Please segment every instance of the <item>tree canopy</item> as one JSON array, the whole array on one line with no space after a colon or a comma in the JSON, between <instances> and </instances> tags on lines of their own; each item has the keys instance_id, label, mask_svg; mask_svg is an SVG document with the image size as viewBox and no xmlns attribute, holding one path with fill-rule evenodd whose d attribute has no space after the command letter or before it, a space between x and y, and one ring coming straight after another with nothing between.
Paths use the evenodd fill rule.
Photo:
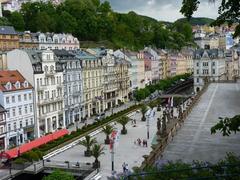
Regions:
<instances>
[{"instance_id":1,"label":"tree canopy","mask_svg":"<svg viewBox=\"0 0 240 180\"><path fill-rule=\"evenodd\" d=\"M28 2L23 4L20 12L14 12L4 11L3 13L7 20L18 30L29 30L33 32L42 31L42 32L71 33L77 37L81 42L82 46L84 46L84 42L88 41L99 42L111 42L105 44L112 44L115 46L110 48L126 48L134 50L142 49L145 46L151 46L159 48L180 49L193 41L192 40L191 26L187 22L174 25L165 24L149 17L139 15L132 11L126 14L114 12L108 1L92 0L66 0L59 5L54 5L50 2Z\"/></svg>"}]
</instances>

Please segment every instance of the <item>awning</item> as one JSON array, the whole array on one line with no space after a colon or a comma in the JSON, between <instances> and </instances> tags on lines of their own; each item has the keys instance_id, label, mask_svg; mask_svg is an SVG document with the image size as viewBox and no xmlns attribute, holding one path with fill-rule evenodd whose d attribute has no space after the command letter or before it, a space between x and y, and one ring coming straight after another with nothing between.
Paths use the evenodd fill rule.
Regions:
<instances>
[{"instance_id":1,"label":"awning","mask_svg":"<svg viewBox=\"0 0 240 180\"><path fill-rule=\"evenodd\" d=\"M22 145L18 147L12 149L1 153L0 156L5 158L10 159L17 157L17 156L22 154L33 149L34 148L36 148L51 141L55 140L69 133L67 129L61 129L63 130L59 130L51 134L49 134L45 136L41 137L30 142Z\"/></svg>"}]
</instances>

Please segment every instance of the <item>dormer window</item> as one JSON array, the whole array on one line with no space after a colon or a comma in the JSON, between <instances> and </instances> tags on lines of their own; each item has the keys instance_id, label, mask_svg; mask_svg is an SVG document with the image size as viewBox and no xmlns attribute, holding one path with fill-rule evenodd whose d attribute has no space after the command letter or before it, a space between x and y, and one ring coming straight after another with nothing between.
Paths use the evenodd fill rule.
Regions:
<instances>
[{"instance_id":1,"label":"dormer window","mask_svg":"<svg viewBox=\"0 0 240 180\"><path fill-rule=\"evenodd\" d=\"M10 82L8 82L5 86L5 87L7 90L11 90L12 88L12 86Z\"/></svg>"},{"instance_id":2,"label":"dormer window","mask_svg":"<svg viewBox=\"0 0 240 180\"><path fill-rule=\"evenodd\" d=\"M18 80L15 84L15 88L18 89L20 88L20 82Z\"/></svg>"},{"instance_id":3,"label":"dormer window","mask_svg":"<svg viewBox=\"0 0 240 180\"><path fill-rule=\"evenodd\" d=\"M29 85L27 81L25 81L23 85L25 88L28 88Z\"/></svg>"}]
</instances>

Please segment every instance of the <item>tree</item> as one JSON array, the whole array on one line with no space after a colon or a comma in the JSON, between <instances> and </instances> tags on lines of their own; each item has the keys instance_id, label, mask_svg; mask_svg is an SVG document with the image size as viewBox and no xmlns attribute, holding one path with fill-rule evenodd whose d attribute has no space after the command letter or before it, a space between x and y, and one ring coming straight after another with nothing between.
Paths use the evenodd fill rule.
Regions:
<instances>
[{"instance_id":1,"label":"tree","mask_svg":"<svg viewBox=\"0 0 240 180\"><path fill-rule=\"evenodd\" d=\"M94 144L91 150L93 158L94 157L95 158L94 167L99 168L100 167L100 163L98 159L100 156L104 154L103 150L104 152L104 147L102 147L102 146L98 144Z\"/></svg>"},{"instance_id":2,"label":"tree","mask_svg":"<svg viewBox=\"0 0 240 180\"><path fill-rule=\"evenodd\" d=\"M125 116L120 117L117 121L118 123L122 125L121 135L122 134L127 134L127 130L125 126L126 126L126 125L129 121L129 117Z\"/></svg>"},{"instance_id":3,"label":"tree","mask_svg":"<svg viewBox=\"0 0 240 180\"><path fill-rule=\"evenodd\" d=\"M211 24L216 26L217 25L219 26L225 23L226 23L230 26L234 23L238 23L235 30L233 37L236 37L240 35L240 23L239 25L240 17L240 1L238 0L222 0L221 3L220 7L218 9L219 17L218 15L217 19ZM198 7L198 4L201 2L198 0L183 0L182 5L182 7L180 11L183 15L189 19L190 19L195 11L197 11ZM213 2L215 0L209 0L209 2Z\"/></svg>"},{"instance_id":4,"label":"tree","mask_svg":"<svg viewBox=\"0 0 240 180\"><path fill-rule=\"evenodd\" d=\"M13 25L16 30L20 31L24 31L25 25L25 24L22 14L18 12L15 12L11 13L11 14L9 18L10 23Z\"/></svg>"},{"instance_id":5,"label":"tree","mask_svg":"<svg viewBox=\"0 0 240 180\"><path fill-rule=\"evenodd\" d=\"M148 107L145 105L144 105L141 107L142 119L140 120L145 121L146 121L145 113L148 111Z\"/></svg>"},{"instance_id":6,"label":"tree","mask_svg":"<svg viewBox=\"0 0 240 180\"><path fill-rule=\"evenodd\" d=\"M88 135L86 135L85 138L86 139L82 141L78 144L85 146L86 148L86 152L85 150L84 154L86 157L90 157L91 155L91 147L95 144L97 143L96 138L90 139L92 138Z\"/></svg>"},{"instance_id":7,"label":"tree","mask_svg":"<svg viewBox=\"0 0 240 180\"><path fill-rule=\"evenodd\" d=\"M61 180L59 179L64 180L74 180L74 176L70 174L59 170L55 170L54 172L47 176L45 176L44 175L43 180Z\"/></svg>"},{"instance_id":8,"label":"tree","mask_svg":"<svg viewBox=\"0 0 240 180\"><path fill-rule=\"evenodd\" d=\"M220 120L218 123L211 128L211 134L215 134L217 131L221 131L222 135L224 136L228 136L232 133L238 133L236 132L240 131L240 115L237 115L231 118L227 118L229 117L223 118L221 117L219 118Z\"/></svg>"},{"instance_id":9,"label":"tree","mask_svg":"<svg viewBox=\"0 0 240 180\"><path fill-rule=\"evenodd\" d=\"M114 129L111 125L107 125L103 127L103 131L105 134L106 135L105 144L110 144L110 140L109 136L113 131Z\"/></svg>"}]
</instances>

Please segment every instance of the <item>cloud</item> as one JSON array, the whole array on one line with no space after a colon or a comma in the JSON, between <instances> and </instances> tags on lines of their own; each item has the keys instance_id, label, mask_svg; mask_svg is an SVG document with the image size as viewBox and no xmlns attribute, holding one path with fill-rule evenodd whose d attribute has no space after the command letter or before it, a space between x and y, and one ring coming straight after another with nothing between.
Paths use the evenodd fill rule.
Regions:
<instances>
[{"instance_id":1,"label":"cloud","mask_svg":"<svg viewBox=\"0 0 240 180\"><path fill-rule=\"evenodd\" d=\"M182 0L108 0L111 4L112 8L116 11L121 12L125 12L134 11L139 14L146 15L154 18L158 20L171 21L171 22L176 20L179 18L183 17L181 13L179 11L181 7ZM194 15L196 17L203 17L216 18L218 14L217 15L218 6L220 5L220 1L216 1L216 4L210 4L209 5L208 0L202 0L198 10Z\"/></svg>"}]
</instances>

